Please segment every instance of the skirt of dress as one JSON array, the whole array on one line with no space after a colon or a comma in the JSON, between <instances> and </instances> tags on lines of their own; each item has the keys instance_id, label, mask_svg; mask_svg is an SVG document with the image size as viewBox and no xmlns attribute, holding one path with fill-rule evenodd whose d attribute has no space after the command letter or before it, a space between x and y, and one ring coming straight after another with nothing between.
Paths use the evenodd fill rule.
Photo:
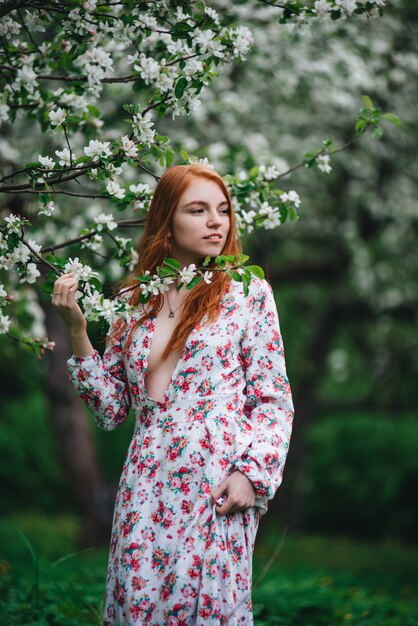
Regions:
<instances>
[{"instance_id":1,"label":"skirt of dress","mask_svg":"<svg viewBox=\"0 0 418 626\"><path fill-rule=\"evenodd\" d=\"M202 415L193 410L184 412L183 406L182 419L158 415L156 410L144 412L139 421L125 460L116 500L107 574L104 619L106 626L118 626L147 624L154 626L251 626L253 622L251 601L252 559L255 539L261 512L256 506L246 511L218 516L210 494L230 474L240 449L245 443L242 430L233 420L218 412Z\"/></svg>"}]
</instances>

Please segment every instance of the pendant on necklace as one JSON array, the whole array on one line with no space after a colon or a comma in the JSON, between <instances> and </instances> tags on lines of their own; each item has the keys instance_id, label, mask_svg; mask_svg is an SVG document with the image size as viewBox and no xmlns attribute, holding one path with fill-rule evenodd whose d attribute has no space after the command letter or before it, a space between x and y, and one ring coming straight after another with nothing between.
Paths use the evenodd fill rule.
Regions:
<instances>
[{"instance_id":1,"label":"pendant on necklace","mask_svg":"<svg viewBox=\"0 0 418 626\"><path fill-rule=\"evenodd\" d=\"M169 316L167 317L171 318L175 318L173 317L175 316L173 311L170 311Z\"/></svg>"}]
</instances>

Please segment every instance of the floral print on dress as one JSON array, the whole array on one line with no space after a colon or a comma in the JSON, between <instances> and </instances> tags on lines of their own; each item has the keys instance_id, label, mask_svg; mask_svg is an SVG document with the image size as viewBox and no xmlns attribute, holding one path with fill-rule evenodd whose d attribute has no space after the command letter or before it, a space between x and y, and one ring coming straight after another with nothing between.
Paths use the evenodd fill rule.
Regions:
<instances>
[{"instance_id":1,"label":"floral print on dress","mask_svg":"<svg viewBox=\"0 0 418 626\"><path fill-rule=\"evenodd\" d=\"M231 282L223 297L218 319L209 325L205 316L190 334L161 403L147 396L145 378L156 318L146 319L135 331L129 348L125 351L124 345L131 326L127 327L117 342L109 343L102 357L97 352L86 358L71 357L68 362L71 382L101 428L112 431L125 421L131 408L135 419L135 428L122 471L115 505L106 584L104 621L107 626L236 626L253 624L251 601L252 557L258 524L281 482L289 443L294 412L276 306L269 282L254 278L248 296L244 295L241 283ZM255 506L245 511L219 516L211 499L211 492L237 469L250 479L256 490Z\"/></svg>"}]
</instances>

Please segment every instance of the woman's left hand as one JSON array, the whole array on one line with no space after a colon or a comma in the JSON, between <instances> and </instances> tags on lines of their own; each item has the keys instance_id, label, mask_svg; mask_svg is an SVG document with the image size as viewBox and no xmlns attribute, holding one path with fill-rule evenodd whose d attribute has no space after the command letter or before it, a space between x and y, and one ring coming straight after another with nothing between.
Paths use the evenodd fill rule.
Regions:
<instances>
[{"instance_id":1,"label":"woman's left hand","mask_svg":"<svg viewBox=\"0 0 418 626\"><path fill-rule=\"evenodd\" d=\"M243 511L254 506L256 492L252 483L241 471L235 471L211 494L213 501L216 505L216 511L219 515L223 515L239 511ZM223 498L223 504L216 503L219 498Z\"/></svg>"}]
</instances>

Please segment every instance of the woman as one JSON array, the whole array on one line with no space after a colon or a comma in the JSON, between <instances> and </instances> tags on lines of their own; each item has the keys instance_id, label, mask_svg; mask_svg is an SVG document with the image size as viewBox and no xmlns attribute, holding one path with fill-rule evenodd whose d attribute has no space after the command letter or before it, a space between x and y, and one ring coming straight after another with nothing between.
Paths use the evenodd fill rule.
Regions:
<instances>
[{"instance_id":1,"label":"woman","mask_svg":"<svg viewBox=\"0 0 418 626\"><path fill-rule=\"evenodd\" d=\"M93 349L86 332L86 322L73 297L78 285L70 273L62 276L55 282L53 302L69 327L74 353L68 362L71 379L78 394L94 414L98 425L110 431L125 421L131 406L135 417L135 429L122 472L115 507L108 568L104 617L106 625L251 625L253 621L251 605L252 554L259 520L280 484L291 431L293 408L276 308L270 285L264 280L252 279L247 297L240 282L230 281L225 272L213 272L212 281L205 281L188 291L171 284L167 293L155 297L146 305L139 305L139 289L129 292L129 303L136 305L136 314L129 323L120 320L111 330L103 358ZM138 252L140 257L133 276L148 270L152 274L165 257L177 258L181 266L200 265L204 257L240 253L231 198L220 176L206 166L193 164L169 168L157 185ZM137 284L132 279L124 285Z\"/></svg>"}]
</instances>

